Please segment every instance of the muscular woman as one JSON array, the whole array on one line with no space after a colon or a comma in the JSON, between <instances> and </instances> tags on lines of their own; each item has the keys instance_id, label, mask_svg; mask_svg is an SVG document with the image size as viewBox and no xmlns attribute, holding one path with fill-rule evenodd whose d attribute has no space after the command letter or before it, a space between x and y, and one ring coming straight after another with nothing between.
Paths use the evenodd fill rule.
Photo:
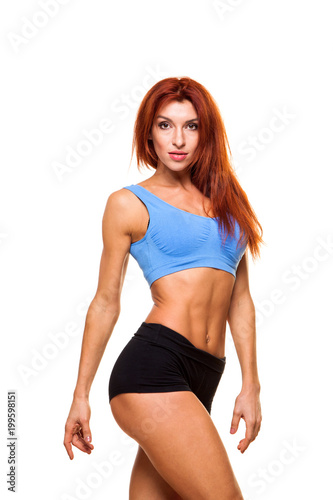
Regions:
<instances>
[{"instance_id":1,"label":"muscular woman","mask_svg":"<svg viewBox=\"0 0 333 500\"><path fill-rule=\"evenodd\" d=\"M255 310L249 289L248 252L254 258L259 256L262 229L250 204L234 173L228 155L230 149L221 115L211 95L201 84L189 78L166 78L153 86L145 96L139 108L135 122L132 155L135 148L139 169L142 164L156 170L151 177L135 185L130 185L111 193L107 201L102 224L103 246L97 291L88 309L83 337L78 377L65 429L64 443L69 457L73 459L72 445L89 454L94 448L91 442L89 391L109 339L120 314L120 298L130 254L136 259L150 288L153 304L151 310L120 354L111 372L108 391L111 411L119 427L139 444L129 484L129 500L238 500L243 498L224 446L210 415L213 398L225 367L225 334L228 321L241 368L242 386L235 402L230 431L236 433L241 417L246 421L246 434L237 447L243 453L257 436L261 425L260 388L256 355Z\"/></svg>"}]
</instances>

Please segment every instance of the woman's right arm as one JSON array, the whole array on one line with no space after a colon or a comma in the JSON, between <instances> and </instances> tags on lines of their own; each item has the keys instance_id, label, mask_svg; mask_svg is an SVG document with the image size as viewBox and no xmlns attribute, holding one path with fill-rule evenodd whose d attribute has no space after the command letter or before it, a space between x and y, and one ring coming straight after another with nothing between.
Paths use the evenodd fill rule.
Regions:
<instances>
[{"instance_id":1,"label":"woman's right arm","mask_svg":"<svg viewBox=\"0 0 333 500\"><path fill-rule=\"evenodd\" d=\"M131 240L131 229L133 209L131 202L124 190L119 190L111 194L108 198L102 222L103 249L101 258L97 291L88 309L85 322L76 386L74 390L72 403L65 427L64 445L70 458L73 459L72 444L82 451L90 454L93 447L91 443L89 394L91 386L104 352L120 313L120 298L128 263Z\"/></svg>"}]
</instances>

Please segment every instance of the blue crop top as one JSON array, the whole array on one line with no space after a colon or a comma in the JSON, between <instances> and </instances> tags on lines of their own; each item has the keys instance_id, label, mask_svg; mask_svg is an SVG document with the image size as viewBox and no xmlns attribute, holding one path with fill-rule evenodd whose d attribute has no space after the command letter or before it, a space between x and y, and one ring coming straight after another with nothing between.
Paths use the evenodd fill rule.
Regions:
<instances>
[{"instance_id":1,"label":"blue crop top","mask_svg":"<svg viewBox=\"0 0 333 500\"><path fill-rule=\"evenodd\" d=\"M235 221L235 238L228 235L223 247L219 231L217 218L212 218L187 212L168 203L158 197L142 186L133 184L124 188L134 193L145 205L149 214L149 221L148 228L143 238L131 244L130 253L138 263L150 287L155 280L169 274L189 268L208 267L224 270L236 277L236 270L246 248L246 243L236 248L241 233L237 221Z\"/></svg>"}]
</instances>

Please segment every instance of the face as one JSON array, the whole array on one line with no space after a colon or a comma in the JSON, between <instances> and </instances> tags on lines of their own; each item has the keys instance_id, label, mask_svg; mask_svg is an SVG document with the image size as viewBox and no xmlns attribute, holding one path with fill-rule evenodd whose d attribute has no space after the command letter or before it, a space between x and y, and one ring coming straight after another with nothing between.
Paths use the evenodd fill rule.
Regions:
<instances>
[{"instance_id":1,"label":"face","mask_svg":"<svg viewBox=\"0 0 333 500\"><path fill-rule=\"evenodd\" d=\"M181 102L172 101L161 108L154 120L149 137L153 142L154 148L158 158L158 163L157 168L161 168L165 167L176 172L184 170L192 160L199 141L198 121L198 117L194 107L190 101L186 100Z\"/></svg>"}]
</instances>

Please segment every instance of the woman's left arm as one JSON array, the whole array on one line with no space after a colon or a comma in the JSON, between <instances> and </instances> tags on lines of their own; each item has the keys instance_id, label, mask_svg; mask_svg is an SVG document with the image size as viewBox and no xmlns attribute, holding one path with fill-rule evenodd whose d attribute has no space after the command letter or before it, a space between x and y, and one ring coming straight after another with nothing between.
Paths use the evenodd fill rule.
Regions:
<instances>
[{"instance_id":1,"label":"woman's left arm","mask_svg":"<svg viewBox=\"0 0 333 500\"><path fill-rule=\"evenodd\" d=\"M227 318L241 368L242 376L242 390L236 398L230 431L233 435L237 431L241 417L245 420L246 426L246 437L239 442L238 448L243 454L249 445L256 437L260 429L262 418L260 400L260 385L257 367L256 344L255 311L254 303L250 294L249 285L247 254L247 249L237 268L236 278L232 294Z\"/></svg>"}]
</instances>

